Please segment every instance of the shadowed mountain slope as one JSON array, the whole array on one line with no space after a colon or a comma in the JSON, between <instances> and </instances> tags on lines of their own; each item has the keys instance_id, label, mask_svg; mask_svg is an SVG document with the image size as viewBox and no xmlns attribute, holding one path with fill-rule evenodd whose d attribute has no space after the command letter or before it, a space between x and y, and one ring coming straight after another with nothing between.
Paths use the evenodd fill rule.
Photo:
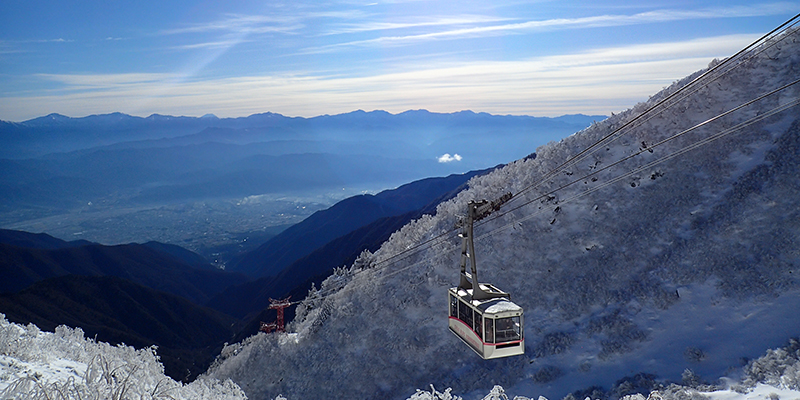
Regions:
<instances>
[{"instance_id":1,"label":"shadowed mountain slope","mask_svg":"<svg viewBox=\"0 0 800 400\"><path fill-rule=\"evenodd\" d=\"M26 248L45 249L58 249L88 245L93 243L83 240L71 241L69 242L56 238L44 233L32 233L21 231L4 229L0 229L0 243Z\"/></svg>"},{"instance_id":2,"label":"shadowed mountain slope","mask_svg":"<svg viewBox=\"0 0 800 400\"><path fill-rule=\"evenodd\" d=\"M490 170L481 170L439 178L429 178L402 185L396 189L383 191L375 195L361 195L342 200L326 210L319 211L277 235L255 250L234 261L228 270L244 273L252 277L266 277L278 275L284 268L334 239L382 218L396 216L421 209L435 202L462 185L474 176L486 173ZM328 264L346 261L340 258L330 260ZM350 253L354 250L346 250Z\"/></svg>"},{"instance_id":3,"label":"shadowed mountain slope","mask_svg":"<svg viewBox=\"0 0 800 400\"><path fill-rule=\"evenodd\" d=\"M191 266L171 255L145 245L135 244L112 246L106 246L95 244L55 249L40 249L19 247L0 243L0 292L15 292L23 289L38 281L49 278L71 274L89 276L114 276L124 278L145 286L184 297L198 304L203 304L211 297L228 286L246 281L243 275L207 268L199 269Z\"/></svg>"}]
</instances>

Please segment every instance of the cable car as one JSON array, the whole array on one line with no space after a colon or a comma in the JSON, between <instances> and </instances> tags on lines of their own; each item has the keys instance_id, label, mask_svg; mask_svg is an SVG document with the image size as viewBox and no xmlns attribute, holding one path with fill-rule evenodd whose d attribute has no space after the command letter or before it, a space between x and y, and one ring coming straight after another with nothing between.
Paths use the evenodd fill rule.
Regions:
<instances>
[{"instance_id":1,"label":"cable car","mask_svg":"<svg viewBox=\"0 0 800 400\"><path fill-rule=\"evenodd\" d=\"M484 359L491 359L524 354L523 317L523 309L505 297L482 300L474 300L472 294L472 289L465 289L456 287L448 289L450 309L449 329L480 356ZM483 290L491 292L500 292L497 288L489 284L480 284Z\"/></svg>"},{"instance_id":2,"label":"cable car","mask_svg":"<svg viewBox=\"0 0 800 400\"><path fill-rule=\"evenodd\" d=\"M449 310L449 329L480 356L484 359L491 359L524 354L524 322L523 309L511 301L509 294L488 283L478 283L477 270L474 254L473 231L473 223L487 216L511 198L510 193L493 202L469 202L467 218L461 222L463 226L462 236L462 248L460 284L448 290ZM470 263L471 275L466 272L467 259Z\"/></svg>"}]
</instances>

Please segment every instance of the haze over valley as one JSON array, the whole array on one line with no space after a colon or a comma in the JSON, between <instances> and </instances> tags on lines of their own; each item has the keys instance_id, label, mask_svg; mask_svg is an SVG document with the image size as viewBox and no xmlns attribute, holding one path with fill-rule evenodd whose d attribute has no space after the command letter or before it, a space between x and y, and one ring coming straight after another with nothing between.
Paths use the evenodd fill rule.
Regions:
<instances>
[{"instance_id":1,"label":"haze over valley","mask_svg":"<svg viewBox=\"0 0 800 400\"><path fill-rule=\"evenodd\" d=\"M82 239L105 244L155 241L177 244L199 252L216 264L225 265L232 253L252 248L281 230L338 201L360 193L375 193L418 179L487 168L528 155L528 149L564 137L606 117L577 115L554 118L499 116L469 112L438 114L420 110L395 115L377 111L311 118L290 118L270 113L230 119L153 116L142 118L117 113L79 118L51 115L19 123L1 123L0 135L4 140L1 179L0 228L47 233L66 240Z\"/></svg>"}]
</instances>

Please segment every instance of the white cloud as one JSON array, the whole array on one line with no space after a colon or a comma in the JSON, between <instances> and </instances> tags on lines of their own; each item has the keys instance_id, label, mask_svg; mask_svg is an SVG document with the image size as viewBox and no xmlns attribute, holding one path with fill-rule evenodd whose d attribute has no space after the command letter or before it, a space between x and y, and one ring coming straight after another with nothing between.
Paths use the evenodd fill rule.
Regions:
<instances>
[{"instance_id":1,"label":"white cloud","mask_svg":"<svg viewBox=\"0 0 800 400\"><path fill-rule=\"evenodd\" d=\"M275 16L253 15L245 15L229 14L223 19L206 23L201 23L174 29L165 30L160 33L168 35L212 32L219 31L231 33L244 34L262 33L279 32L288 33L303 27L303 25L298 24L294 18L284 18Z\"/></svg>"},{"instance_id":2,"label":"white cloud","mask_svg":"<svg viewBox=\"0 0 800 400\"><path fill-rule=\"evenodd\" d=\"M445 154L441 156L437 159L439 163L447 163L455 161L460 161L463 159L462 158L459 154L455 154L451 156L449 153L445 153Z\"/></svg>"},{"instance_id":3,"label":"white cloud","mask_svg":"<svg viewBox=\"0 0 800 400\"><path fill-rule=\"evenodd\" d=\"M513 61L488 61L454 64L431 64L422 69L416 66L397 65L399 72L362 76L335 76L306 73L239 77L208 80L185 79L176 74L54 75L36 75L41 79L57 81L63 89L52 90L45 96L6 95L0 99L1 119L18 121L54 112L73 116L120 111L135 115L163 114L237 116L270 111L292 116L313 116L348 112L358 109L382 109L393 113L422 108L438 112L450 112L469 109L498 114L559 115L570 113L608 114L626 109L645 99L670 83L706 66L713 58L729 56L754 40L757 35L732 35L677 42L604 48L586 52Z\"/></svg>"},{"instance_id":4,"label":"white cloud","mask_svg":"<svg viewBox=\"0 0 800 400\"><path fill-rule=\"evenodd\" d=\"M326 33L326 35L342 34L388 30L455 25L467 25L507 21L509 18L490 17L477 15L460 15L462 16L430 17L430 16L407 21L369 21L354 23L342 24L342 27L334 29Z\"/></svg>"},{"instance_id":5,"label":"white cloud","mask_svg":"<svg viewBox=\"0 0 800 400\"><path fill-rule=\"evenodd\" d=\"M152 84L160 84L167 80L175 78L176 74L158 73L125 73L121 74L37 74L36 76L52 81L56 81L74 88L112 88L123 85Z\"/></svg>"},{"instance_id":6,"label":"white cloud","mask_svg":"<svg viewBox=\"0 0 800 400\"><path fill-rule=\"evenodd\" d=\"M237 39L203 42L177 46L173 47L175 49L185 50L202 49L227 49L232 47L245 41L239 38Z\"/></svg>"},{"instance_id":7,"label":"white cloud","mask_svg":"<svg viewBox=\"0 0 800 400\"><path fill-rule=\"evenodd\" d=\"M694 10L678 10L666 9L651 11L630 15L601 15L577 18L561 18L465 27L405 35L384 36L367 39L344 42L323 46L305 48L300 51L304 54L327 53L350 47L389 46L406 45L430 40L471 38L517 34L538 31L545 31L609 27L702 19L737 18L776 15L796 12L797 6L789 2L760 4L751 6L741 6L710 8ZM443 19L437 22L433 20L430 26L471 24L478 25L490 22L504 21L508 19L476 19L460 18L458 19ZM383 30L404 27L404 24L381 23L381 24L364 24L359 30ZM425 26L425 24L419 23L408 26Z\"/></svg>"}]
</instances>

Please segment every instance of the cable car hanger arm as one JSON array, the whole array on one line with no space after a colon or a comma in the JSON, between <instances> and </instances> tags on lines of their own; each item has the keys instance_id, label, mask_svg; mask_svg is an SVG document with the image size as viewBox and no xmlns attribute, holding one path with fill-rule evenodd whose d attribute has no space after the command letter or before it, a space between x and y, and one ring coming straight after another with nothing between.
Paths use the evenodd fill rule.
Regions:
<instances>
[{"instance_id":1,"label":"cable car hanger arm","mask_svg":"<svg viewBox=\"0 0 800 400\"><path fill-rule=\"evenodd\" d=\"M503 297L510 297L507 293L492 290L486 291L482 289L478 279L473 238L473 228L474 222L484 218L496 211L513 197L512 193L507 193L492 202L485 200L477 201L470 201L468 204L468 212L466 218L459 222L463 229L460 235L462 238L462 247L460 267L461 268L460 281L458 288L466 290L472 289L472 298L476 300L480 300ZM468 258L470 264L471 276L467 276L466 265Z\"/></svg>"}]
</instances>

